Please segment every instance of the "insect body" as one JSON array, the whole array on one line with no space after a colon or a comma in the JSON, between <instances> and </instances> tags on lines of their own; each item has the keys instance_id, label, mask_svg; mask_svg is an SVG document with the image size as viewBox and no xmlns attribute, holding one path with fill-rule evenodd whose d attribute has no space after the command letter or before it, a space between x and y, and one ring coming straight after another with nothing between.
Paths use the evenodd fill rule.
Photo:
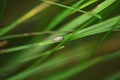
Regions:
<instances>
[{"instance_id":1,"label":"insect body","mask_svg":"<svg viewBox=\"0 0 120 80\"><path fill-rule=\"evenodd\" d=\"M55 42L59 42L64 38L61 36L57 37L54 39Z\"/></svg>"}]
</instances>

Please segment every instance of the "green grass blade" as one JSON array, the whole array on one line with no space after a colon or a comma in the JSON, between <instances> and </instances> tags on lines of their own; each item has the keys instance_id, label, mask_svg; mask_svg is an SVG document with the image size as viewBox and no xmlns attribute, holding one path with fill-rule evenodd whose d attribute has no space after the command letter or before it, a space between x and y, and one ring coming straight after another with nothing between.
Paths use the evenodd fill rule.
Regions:
<instances>
[{"instance_id":1,"label":"green grass blade","mask_svg":"<svg viewBox=\"0 0 120 80\"><path fill-rule=\"evenodd\" d=\"M68 16L70 15L70 14L73 10L68 9L66 10L53 19L53 21L49 23L47 27L44 29L47 31L52 29L59 23L63 20ZM80 0L82 1L79 1L72 6L72 7L76 8L85 0Z\"/></svg>"},{"instance_id":2,"label":"green grass blade","mask_svg":"<svg viewBox=\"0 0 120 80\"><path fill-rule=\"evenodd\" d=\"M92 0L88 1L77 8L78 10L81 9L82 9L89 6L90 5L98 1L99 0ZM73 11L72 13L76 12L77 11Z\"/></svg>"},{"instance_id":3,"label":"green grass blade","mask_svg":"<svg viewBox=\"0 0 120 80\"><path fill-rule=\"evenodd\" d=\"M48 26L44 29L48 31L49 30L53 29L58 24L63 21L62 20L64 20L65 18L72 14L71 13L77 12L69 9L66 10L53 19L53 21L48 24ZM87 6L91 5L92 3L95 3L97 0L92 0L92 1L89 1L83 4L81 4L84 0L81 0L79 1L72 6L71 6L72 8L76 8L78 10L82 9L83 8L87 7ZM78 6L79 8L77 8ZM81 5L80 4L81 4Z\"/></svg>"},{"instance_id":4,"label":"green grass blade","mask_svg":"<svg viewBox=\"0 0 120 80\"><path fill-rule=\"evenodd\" d=\"M24 22L30 18L34 16L45 9L51 5L47 3L43 3L39 5L34 8L24 15L18 19L16 20L12 23L4 28L0 29L0 36L6 33L17 26L18 25ZM57 0L52 0L55 1Z\"/></svg>"},{"instance_id":5,"label":"green grass blade","mask_svg":"<svg viewBox=\"0 0 120 80\"><path fill-rule=\"evenodd\" d=\"M105 32L111 30L112 27L114 26L114 29L119 29L120 27L120 26L115 26L115 25L119 23L120 16L117 16L109 20L107 20L101 23L95 25L81 30L76 33L72 39L76 39L84 37L91 35L100 33ZM67 36L73 35L71 34Z\"/></svg>"},{"instance_id":6,"label":"green grass blade","mask_svg":"<svg viewBox=\"0 0 120 80\"><path fill-rule=\"evenodd\" d=\"M50 40L42 42L31 44L20 46L12 48L0 50L0 54L2 54L12 52L26 49L31 48L33 48L39 46L51 44L55 43L57 42L53 40L55 39L51 40Z\"/></svg>"}]
</instances>

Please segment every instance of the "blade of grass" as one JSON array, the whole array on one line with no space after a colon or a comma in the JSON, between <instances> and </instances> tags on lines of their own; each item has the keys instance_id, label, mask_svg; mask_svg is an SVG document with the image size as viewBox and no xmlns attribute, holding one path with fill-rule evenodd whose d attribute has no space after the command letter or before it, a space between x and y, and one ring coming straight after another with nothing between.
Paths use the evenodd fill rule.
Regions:
<instances>
[{"instance_id":1,"label":"blade of grass","mask_svg":"<svg viewBox=\"0 0 120 80\"><path fill-rule=\"evenodd\" d=\"M118 24L120 20L120 18L118 18L118 19L114 26L110 27L112 28L106 32L103 36L102 38L101 36L101 38L96 44L90 52L85 58L85 59L89 59L93 54L96 49L100 46L109 35L116 27ZM73 36L74 36L74 35L73 34Z\"/></svg>"},{"instance_id":2,"label":"blade of grass","mask_svg":"<svg viewBox=\"0 0 120 80\"><path fill-rule=\"evenodd\" d=\"M16 20L12 23L4 28L0 30L0 36L6 33L17 26L18 25L24 22L30 18L34 16L45 9L51 5L47 3L43 3L34 8L24 15L18 19ZM56 0L51 0L54 1L58 1Z\"/></svg>"},{"instance_id":3,"label":"blade of grass","mask_svg":"<svg viewBox=\"0 0 120 80\"><path fill-rule=\"evenodd\" d=\"M70 13L74 10L67 9L64 11L56 17L54 18L52 22L51 21L45 29L45 31L51 30L52 29L59 23L63 20L68 16L70 15ZM75 7L75 8L79 6L84 0L82 0L77 2L71 7Z\"/></svg>"},{"instance_id":4,"label":"blade of grass","mask_svg":"<svg viewBox=\"0 0 120 80\"><path fill-rule=\"evenodd\" d=\"M21 34L9 35L0 37L0 40L4 40L16 38L25 37L38 35L47 34L52 34L57 32L53 31L47 31L45 32L38 32L26 33Z\"/></svg>"},{"instance_id":5,"label":"blade of grass","mask_svg":"<svg viewBox=\"0 0 120 80\"><path fill-rule=\"evenodd\" d=\"M111 15L111 12L113 12L117 9L115 8L118 8L120 4L120 1L117 0L114 4L111 5L113 6L108 7L110 8L105 10L100 14L103 15L103 19L104 19Z\"/></svg>"},{"instance_id":6,"label":"blade of grass","mask_svg":"<svg viewBox=\"0 0 120 80\"><path fill-rule=\"evenodd\" d=\"M25 63L39 58L47 55L50 53L50 50L49 50L45 52L44 53L30 56L22 58L17 58L15 62L14 60L14 64L13 62L12 65L8 65L10 64L6 65L10 67L4 68L2 68L1 71L4 72L8 71L9 70L13 69L17 66ZM57 49L56 50L56 51L64 48L64 46L62 46ZM31 66L30 68L32 68Z\"/></svg>"},{"instance_id":7,"label":"blade of grass","mask_svg":"<svg viewBox=\"0 0 120 80\"><path fill-rule=\"evenodd\" d=\"M0 54L8 53L11 52L15 51L22 50L35 47L38 46L46 45L56 43L56 41L52 40L48 40L46 41L37 43L25 45L12 48L0 50Z\"/></svg>"},{"instance_id":8,"label":"blade of grass","mask_svg":"<svg viewBox=\"0 0 120 80\"><path fill-rule=\"evenodd\" d=\"M81 9L82 9L89 6L90 5L98 1L99 0L91 0L89 1L88 1L82 5L77 8L78 10ZM71 12L73 13L77 12L75 11Z\"/></svg>"},{"instance_id":9,"label":"blade of grass","mask_svg":"<svg viewBox=\"0 0 120 80\"><path fill-rule=\"evenodd\" d=\"M98 18L99 19L101 19L101 16L100 15L89 12L82 10L77 9L73 7L71 7L57 3L50 1L44 0L40 0L51 4L52 4L65 8L75 11L76 11L86 14L94 16Z\"/></svg>"},{"instance_id":10,"label":"blade of grass","mask_svg":"<svg viewBox=\"0 0 120 80\"><path fill-rule=\"evenodd\" d=\"M115 26L115 25L119 23L120 16L117 16L113 18L105 21L99 24L97 24L93 26L83 29L77 32L73 38L72 39L72 40L75 39L81 38L87 36L100 33L108 31L114 26L114 30L115 29L119 29L120 27L120 26ZM73 34L69 34L69 36L71 35Z\"/></svg>"},{"instance_id":11,"label":"blade of grass","mask_svg":"<svg viewBox=\"0 0 120 80\"><path fill-rule=\"evenodd\" d=\"M119 57L120 57L120 51L118 51L112 54L107 55L99 57L96 58L86 62L86 63L81 64L81 63L77 65L76 65L73 67L64 72L57 75L56 76L56 73L54 77L50 77L53 79L49 79L51 78L49 77L50 78L46 77L50 80L58 80L65 79L71 77L72 75L76 75L75 74L84 70L87 68L88 68L100 62L102 62L113 59ZM23 79L31 75L37 74L39 72L46 67L50 66L48 67L50 67L54 65L59 64L64 62L64 60L58 60L54 61L56 60L51 60L50 62L46 64L41 66L37 66L37 67L32 69L28 71L25 71L25 72L14 76L7 79L8 80L18 80Z\"/></svg>"},{"instance_id":12,"label":"blade of grass","mask_svg":"<svg viewBox=\"0 0 120 80\"><path fill-rule=\"evenodd\" d=\"M73 11L74 10L67 9L60 14L58 16L53 19L53 21L48 24L48 26L44 29L48 31L48 30L51 30L51 29L55 28L56 25L63 21L62 20L64 20L67 17L72 14L71 13L75 13L76 11ZM74 5L72 5L73 8L77 8L77 10L84 8L92 4L92 3L96 2L97 0L88 1L88 2L86 2L86 3L82 4L81 3L83 2L84 0L81 0L76 3ZM77 7L79 6L79 9ZM81 5L80 4L81 4Z\"/></svg>"},{"instance_id":13,"label":"blade of grass","mask_svg":"<svg viewBox=\"0 0 120 80\"><path fill-rule=\"evenodd\" d=\"M94 32L94 29L97 29L99 30L99 28L97 28L102 26L103 29L103 30L107 28L105 27L108 27L107 31L111 30L111 25L113 28L113 25L117 24L117 23L120 18L120 16L118 17L119 16L116 17L111 19L103 22L104 23L98 24L97 25L98 27L96 28L94 28L94 26L92 27L89 27L89 28L91 32L91 29L90 28L92 28ZM67 38L62 41L59 45L52 49L50 53L49 54L53 53L55 50L56 49L63 44L64 44L65 41L69 39L68 38L72 35L68 36L67 37ZM44 59L44 56L43 59L39 59L39 61L35 63L33 64L35 65L31 65L33 66L25 70L29 70L28 71L32 69L30 68L35 68L33 67L38 66L36 65L50 55L46 55ZM108 22L112 24L107 25L109 24L103 26L101 25L108 23ZM89 34L90 33L86 34L89 35ZM112 21L113 23L111 23ZM99 26L100 24L101 26ZM96 24L95 26L96 27ZM85 27L85 29L86 29L86 28ZM83 30L84 30L84 29L83 28ZM95 32L95 34L96 34L96 33ZM75 36L75 35L74 34L74 36Z\"/></svg>"},{"instance_id":14,"label":"blade of grass","mask_svg":"<svg viewBox=\"0 0 120 80\"><path fill-rule=\"evenodd\" d=\"M76 34L78 34L80 36L77 31L77 33L75 32L75 34L74 33L73 34L70 34L68 36L65 36L64 40L62 41L63 42L58 45L58 46L56 46L55 48L53 48L53 50L51 50L51 53L53 53L54 52L54 50L63 44L64 44L64 42L66 42L69 39L69 37L71 37L71 35L73 35L74 34L74 36L76 36ZM94 26L92 27L87 28L85 30L88 29L89 31L84 31L84 29L83 30L79 30L82 31L82 33L86 33L90 31L91 32L92 29L95 35L98 32L96 30L94 31ZM97 25L98 27L95 26L96 28L95 29L100 30L101 32L100 32L101 33L101 32L105 32L99 29L98 27L100 27L101 28L101 25L104 31L107 28L105 27L106 22L103 22L103 24L100 24L100 26L99 25ZM112 26L117 23L113 21L110 21L110 24L109 25L106 25L108 28L106 31L110 30L111 28L110 26ZM89 36L90 33L84 35L82 35L81 39L84 36L85 37L85 36ZM40 60L38 60L38 62L41 61L41 59ZM117 19L115 18L116 21L118 18ZM103 26L104 25L104 27ZM96 33L95 32L96 31ZM109 20L108 20L109 21ZM111 23L112 22L112 23ZM114 23L113 22L114 22ZM84 31L84 32L83 32ZM80 38L80 37L79 37ZM77 38L78 39L78 38ZM45 58L44 58L45 59ZM43 60L43 59L42 59ZM35 64L36 64L36 63Z\"/></svg>"},{"instance_id":15,"label":"blade of grass","mask_svg":"<svg viewBox=\"0 0 120 80\"><path fill-rule=\"evenodd\" d=\"M118 16L116 17L111 19L103 22L90 27L80 30L79 29L76 31L72 33L67 35L68 36L65 36L63 41L58 45L58 47L65 43L67 41L71 40L80 38L95 34L96 34L108 31L112 29L113 31L113 26L115 26L114 29L120 28L120 25L119 27L117 26L116 28L116 24L120 23L119 22L120 16ZM76 34L77 35L80 36L77 38ZM81 36L82 34L82 37L80 37ZM107 23L109 24L106 24ZM104 25L104 26L103 27L103 25ZM81 29L81 28L80 27L80 29ZM78 32L78 30L79 30L79 31ZM75 37L76 37L76 38L75 39ZM56 47L57 49L57 46ZM54 51L54 50L53 49L53 51Z\"/></svg>"}]
</instances>

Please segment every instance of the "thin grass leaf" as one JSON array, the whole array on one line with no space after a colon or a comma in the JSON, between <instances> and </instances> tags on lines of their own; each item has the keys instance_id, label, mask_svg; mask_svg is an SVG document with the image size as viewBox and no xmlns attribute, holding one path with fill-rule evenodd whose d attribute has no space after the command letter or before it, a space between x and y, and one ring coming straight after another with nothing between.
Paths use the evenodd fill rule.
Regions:
<instances>
[{"instance_id":1,"label":"thin grass leaf","mask_svg":"<svg viewBox=\"0 0 120 80\"><path fill-rule=\"evenodd\" d=\"M30 18L34 16L45 9L51 5L47 3L43 3L34 8L24 15L18 19L16 20L12 23L4 28L0 29L0 36L6 33L17 26L18 25L24 22ZM58 1L56 0L51 0L54 1Z\"/></svg>"},{"instance_id":2,"label":"thin grass leaf","mask_svg":"<svg viewBox=\"0 0 120 80\"><path fill-rule=\"evenodd\" d=\"M94 53L94 52L104 41L114 29L115 27L114 26L117 26L118 22L119 24L120 17L116 23L112 28L111 26L111 29L104 34L102 38L101 36L101 39L97 42L95 46L93 46L93 48L88 55L84 58L85 60L90 58ZM73 34L73 36L74 36L74 35Z\"/></svg>"},{"instance_id":3,"label":"thin grass leaf","mask_svg":"<svg viewBox=\"0 0 120 80\"><path fill-rule=\"evenodd\" d=\"M46 41L37 43L25 45L24 46L20 46L12 48L0 50L0 54L12 52L26 49L31 48L33 48L39 46L51 44L56 43L56 41L54 40L48 40Z\"/></svg>"},{"instance_id":4,"label":"thin grass leaf","mask_svg":"<svg viewBox=\"0 0 120 80\"><path fill-rule=\"evenodd\" d=\"M70 9L71 10L79 12L90 15L94 16L99 19L101 19L101 16L100 15L89 12L82 10L77 9L73 7L71 7L57 3L50 1L42 0L40 1L44 1L48 3L56 5L61 7Z\"/></svg>"},{"instance_id":5,"label":"thin grass leaf","mask_svg":"<svg viewBox=\"0 0 120 80\"><path fill-rule=\"evenodd\" d=\"M48 24L48 26L44 29L47 30L47 31L52 29L63 20L67 17L72 14L75 13L76 11L71 10L69 8L60 14L58 16L53 19L53 21ZM71 7L76 8L77 10L79 10L88 6L91 5L92 3L95 3L97 0L92 0L92 1L89 1L83 4L81 4L84 0L81 0L75 3L75 4L72 6ZM77 8L79 6L79 8ZM81 4L81 5L80 4Z\"/></svg>"},{"instance_id":6,"label":"thin grass leaf","mask_svg":"<svg viewBox=\"0 0 120 80\"><path fill-rule=\"evenodd\" d=\"M70 25L70 27L73 27L73 28L71 28L71 29L75 29L76 27L79 27L79 24L78 25L75 24L73 25L74 26ZM78 20L79 22L76 22L78 23L81 22L82 19L85 19L85 18L82 18L81 20ZM85 22L88 21L90 18L86 18ZM69 26L67 26L68 28L66 28L66 30L70 29ZM110 6L112 3L107 5L107 7ZM106 7L103 7L103 10L104 10L104 8L106 8ZM85 16L85 17L88 17L88 16ZM82 24L84 23L84 20ZM107 3L106 1L105 1ZM75 26L77 26L75 27ZM106 5L105 5L106 6ZM101 7L102 8L102 7ZM75 26L74 25L75 25Z\"/></svg>"},{"instance_id":7,"label":"thin grass leaf","mask_svg":"<svg viewBox=\"0 0 120 80\"><path fill-rule=\"evenodd\" d=\"M33 36L46 34L50 34L57 33L57 31L46 31L44 32L38 32L26 33L21 34L9 35L0 37L0 40L4 40L16 38L24 37Z\"/></svg>"}]
</instances>

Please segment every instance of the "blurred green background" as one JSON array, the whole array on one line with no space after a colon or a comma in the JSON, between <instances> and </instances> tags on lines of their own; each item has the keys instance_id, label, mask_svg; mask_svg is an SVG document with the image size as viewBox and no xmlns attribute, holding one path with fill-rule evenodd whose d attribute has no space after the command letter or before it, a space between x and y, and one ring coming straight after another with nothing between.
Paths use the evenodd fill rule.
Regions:
<instances>
[{"instance_id":1,"label":"blurred green background","mask_svg":"<svg viewBox=\"0 0 120 80\"><path fill-rule=\"evenodd\" d=\"M71 76L67 77L67 79L55 78L55 79L52 77L59 76L68 70L66 69L72 68L73 66L73 70L74 72L74 66L84 62L84 58L83 60L81 59L88 55L85 55L93 50L94 54L89 58L87 64L91 60L98 57L111 54L114 54L114 52L120 50L120 30L116 30L111 32L110 33L98 47L94 47L106 33L106 32L101 33L84 37L80 39L69 41L64 44L64 48L54 52L54 54L50 55L47 59L41 62L39 62L39 58L36 58L26 62L24 62L24 59L34 56L36 56L50 50L55 46L59 44L60 43L56 43L52 45L51 45L46 49L43 48L46 46L40 46L33 48L17 51L8 53L9 54L0 54L0 80L51 80L99 80L103 80L107 77L112 75L120 71L120 57L115 58L111 60L100 62L94 65L82 70L81 72L78 71L77 73ZM62 12L66 10L66 8L54 5L50 5L50 6L44 9L40 12L32 17L29 18L29 19L22 22L18 25L16 25L16 27L5 34L3 36L19 34L37 32L44 32L44 30L54 18ZM9 25L34 8L39 5L43 3L42 1L38 0L0 0L0 13L1 11L0 18L0 27L1 29ZM30 36L24 37L15 38L11 39L3 40L0 41L0 50L18 46L40 42L48 39L50 38L46 38L52 34L41 34L41 35ZM37 73L27 77L19 79L15 78L11 79L8 78L18 74L28 68L34 63L38 61L39 65L36 65L36 67L39 67L40 65L49 63L49 59L50 60L56 61L60 59L63 58L63 62L53 65L53 69L52 67L51 69L52 65L42 69L43 71ZM117 1L109 7L108 6L108 10L104 10L104 11L99 14L101 14L103 18L99 20L94 21L90 24L87 26L91 26L104 21L115 16L120 15L120 1L118 0L119 1L115 0ZM64 25L68 23L79 16L83 14L82 13L76 12L63 20L53 29L50 31L56 31ZM104 1L105 0L96 0L96 2L82 9L86 11L90 11L92 10L98 5ZM55 0L59 3L65 5L70 6L79 1L80 0ZM56 34L63 33L58 31L57 33L51 33ZM119 78L115 79L116 80L120 80L120 75ZM18 61L22 61L23 58L23 62L21 63ZM82 0L84 1L84 3L88 1ZM73 31L68 32L71 33L75 31ZM38 51L40 47L41 51ZM59 58L57 60L57 57L61 57ZM9 68L12 67L13 65L13 68ZM85 24L88 22L84 23ZM56 58L55 60L53 59Z\"/></svg>"}]
</instances>

